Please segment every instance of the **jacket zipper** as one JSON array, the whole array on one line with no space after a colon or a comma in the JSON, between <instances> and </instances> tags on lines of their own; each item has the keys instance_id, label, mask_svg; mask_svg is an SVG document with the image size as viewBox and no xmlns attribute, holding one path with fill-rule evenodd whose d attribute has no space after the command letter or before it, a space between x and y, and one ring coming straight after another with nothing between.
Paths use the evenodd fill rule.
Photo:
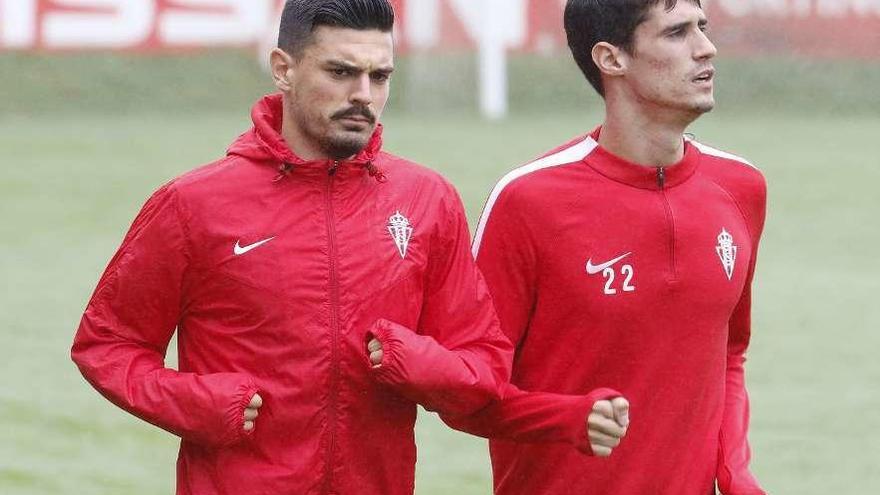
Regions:
<instances>
[{"instance_id":1,"label":"jacket zipper","mask_svg":"<svg viewBox=\"0 0 880 495\"><path fill-rule=\"evenodd\" d=\"M338 377L339 304L339 289L336 268L337 250L335 232L335 220L332 197L333 193L334 177L339 165L339 161L333 161L328 169L328 177L326 193L326 213L329 250L330 294L331 359L330 382L330 403L328 413L328 420L329 438L325 469L325 493L333 493L333 464L335 456L336 445Z\"/></svg>"},{"instance_id":2,"label":"jacket zipper","mask_svg":"<svg viewBox=\"0 0 880 495\"><path fill-rule=\"evenodd\" d=\"M677 270L675 252L676 247L675 238L675 222L672 210L666 194L665 186L666 180L666 173L664 167L657 167L657 183L663 202L669 227L669 244L671 281L677 280Z\"/></svg>"}]
</instances>

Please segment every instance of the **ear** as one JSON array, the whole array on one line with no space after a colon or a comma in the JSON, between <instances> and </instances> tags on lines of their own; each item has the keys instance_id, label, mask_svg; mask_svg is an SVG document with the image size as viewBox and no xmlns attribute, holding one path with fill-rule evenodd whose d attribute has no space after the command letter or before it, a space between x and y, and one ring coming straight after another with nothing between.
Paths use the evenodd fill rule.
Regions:
<instances>
[{"instance_id":1,"label":"ear","mask_svg":"<svg viewBox=\"0 0 880 495\"><path fill-rule=\"evenodd\" d=\"M271 51L269 58L269 65L275 86L281 91L286 93L290 91L292 87L292 81L294 65L294 58L280 48L276 48Z\"/></svg>"},{"instance_id":2,"label":"ear","mask_svg":"<svg viewBox=\"0 0 880 495\"><path fill-rule=\"evenodd\" d=\"M624 75L626 71L628 62L625 52L616 46L606 42L600 42L593 46L591 54L594 62L602 74L611 77L618 77Z\"/></svg>"}]
</instances>

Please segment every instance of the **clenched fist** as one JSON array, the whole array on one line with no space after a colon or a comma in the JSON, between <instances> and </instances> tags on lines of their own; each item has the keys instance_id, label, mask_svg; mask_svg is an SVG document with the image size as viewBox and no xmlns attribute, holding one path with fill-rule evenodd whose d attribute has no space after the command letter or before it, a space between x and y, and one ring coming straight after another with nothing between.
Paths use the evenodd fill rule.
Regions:
<instances>
[{"instance_id":1,"label":"clenched fist","mask_svg":"<svg viewBox=\"0 0 880 495\"><path fill-rule=\"evenodd\" d=\"M610 456L614 448L618 446L626 434L629 423L629 402L621 396L610 400L601 400L596 402L587 418L586 423L588 436L593 453L597 456L602 457Z\"/></svg>"},{"instance_id":2,"label":"clenched fist","mask_svg":"<svg viewBox=\"0 0 880 495\"><path fill-rule=\"evenodd\" d=\"M380 341L374 338L368 342L367 349L369 354L369 358L371 363L374 367L380 366L382 361L383 355L382 345Z\"/></svg>"},{"instance_id":3,"label":"clenched fist","mask_svg":"<svg viewBox=\"0 0 880 495\"><path fill-rule=\"evenodd\" d=\"M255 421L259 414L259 410L262 405L262 399L259 394L254 394L246 408L243 415L244 419L243 428L246 431L250 431L254 429L255 425Z\"/></svg>"}]
</instances>

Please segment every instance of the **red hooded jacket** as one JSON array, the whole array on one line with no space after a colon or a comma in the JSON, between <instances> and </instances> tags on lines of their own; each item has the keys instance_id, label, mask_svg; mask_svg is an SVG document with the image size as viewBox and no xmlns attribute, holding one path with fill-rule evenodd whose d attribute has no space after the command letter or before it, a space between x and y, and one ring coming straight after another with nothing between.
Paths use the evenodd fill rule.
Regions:
<instances>
[{"instance_id":1,"label":"red hooded jacket","mask_svg":"<svg viewBox=\"0 0 880 495\"><path fill-rule=\"evenodd\" d=\"M453 416L470 413L499 397L499 389L508 379L512 348L500 329L485 286L469 252L469 233L461 201L452 187L434 172L381 151L381 125L366 148L350 161L305 161L295 156L281 138L281 95L265 97L253 109L254 128L234 142L226 158L179 177L159 189L146 203L101 279L83 317L71 353L85 378L112 403L182 438L177 469L177 494L412 494L414 484L416 403ZM265 399L253 432L243 431L244 407L257 391ZM385 355L381 366L372 368L365 349L371 334L383 342ZM178 335L179 371L165 367L164 355L175 328Z\"/></svg>"}]
</instances>

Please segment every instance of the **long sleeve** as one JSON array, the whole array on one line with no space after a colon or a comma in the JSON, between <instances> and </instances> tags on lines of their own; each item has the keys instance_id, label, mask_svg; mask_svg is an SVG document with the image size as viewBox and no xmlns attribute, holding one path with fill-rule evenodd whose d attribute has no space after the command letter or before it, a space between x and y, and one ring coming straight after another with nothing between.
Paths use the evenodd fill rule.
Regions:
<instances>
[{"instance_id":1,"label":"long sleeve","mask_svg":"<svg viewBox=\"0 0 880 495\"><path fill-rule=\"evenodd\" d=\"M717 473L718 486L723 495L764 495L765 493L749 469L751 453L748 441L749 415L749 401L745 383L745 354L748 347L751 333L751 294L759 242L764 222L766 199L766 188L762 187L755 200L744 206L750 226L750 233L752 237L752 249L748 274L743 294L735 309L729 322L729 330L724 413L721 431Z\"/></svg>"},{"instance_id":2,"label":"long sleeve","mask_svg":"<svg viewBox=\"0 0 880 495\"><path fill-rule=\"evenodd\" d=\"M572 445L584 454L593 455L586 429L586 420L595 402L621 396L619 392L606 388L596 389L585 395L571 395L542 392L526 392L511 384L505 386L504 397L472 415L461 417L441 416L450 427L475 435L491 439L508 440L523 443L566 443Z\"/></svg>"},{"instance_id":3,"label":"long sleeve","mask_svg":"<svg viewBox=\"0 0 880 495\"><path fill-rule=\"evenodd\" d=\"M73 344L71 355L84 377L103 395L119 407L149 422L186 439L203 444L220 445L233 443L247 435L242 428L244 409L257 389L251 377L238 373L220 373L201 375L180 372L164 367L164 357L169 341L180 319L185 300L184 286L190 256L177 198L172 186L165 186L153 195L141 211L101 279L84 313Z\"/></svg>"},{"instance_id":4,"label":"long sleeve","mask_svg":"<svg viewBox=\"0 0 880 495\"><path fill-rule=\"evenodd\" d=\"M533 240L522 218L517 215L519 210L512 195L506 191L486 206L474 244L474 252L479 268L486 278L504 332L517 348L526 334L536 295L537 263ZM534 391L524 391L508 383L502 399L467 417L442 417L451 427L483 437L524 442L551 443L569 443L585 454L592 454L586 428L586 419L596 401L621 396L619 392L606 388L596 389L585 395L571 395Z\"/></svg>"},{"instance_id":5,"label":"long sleeve","mask_svg":"<svg viewBox=\"0 0 880 495\"><path fill-rule=\"evenodd\" d=\"M393 387L401 394L431 410L451 415L459 415L471 413L500 398L503 386L509 379L512 350L509 342L501 332L485 283L470 255L468 226L463 207L457 193L447 184L443 218L439 222L433 239L426 272L424 301L417 331L380 319L370 331L383 345L384 358L381 366L373 368L377 380Z\"/></svg>"}]
</instances>

